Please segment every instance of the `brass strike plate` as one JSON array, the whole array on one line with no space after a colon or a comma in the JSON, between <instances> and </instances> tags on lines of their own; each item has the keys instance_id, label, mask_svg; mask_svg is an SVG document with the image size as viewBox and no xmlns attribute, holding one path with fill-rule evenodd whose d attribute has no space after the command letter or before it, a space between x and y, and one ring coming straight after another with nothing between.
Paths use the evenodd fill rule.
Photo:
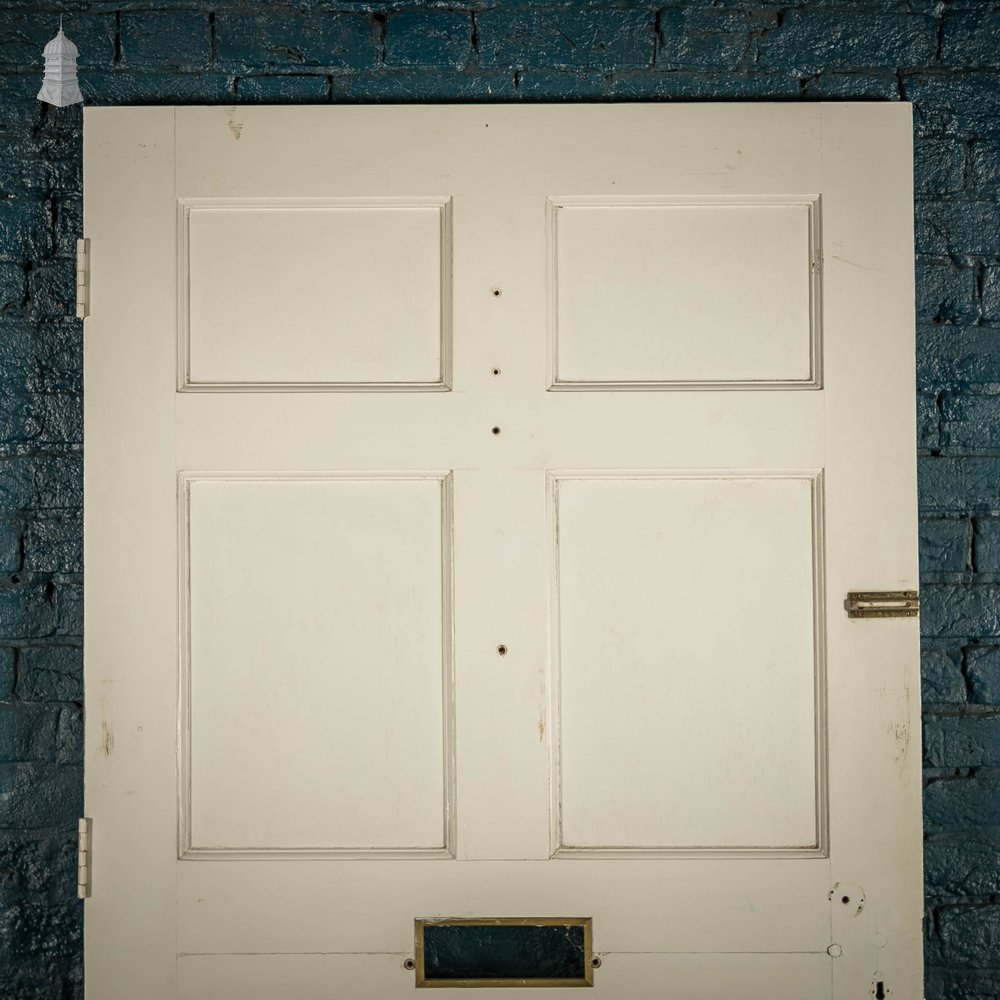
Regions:
<instances>
[{"instance_id":1,"label":"brass strike plate","mask_svg":"<svg viewBox=\"0 0 1000 1000\"><path fill-rule=\"evenodd\" d=\"M849 592L845 601L845 606L849 618L870 618L915 617L919 616L919 595L917 591L886 591L876 592L867 591L863 592Z\"/></svg>"}]
</instances>

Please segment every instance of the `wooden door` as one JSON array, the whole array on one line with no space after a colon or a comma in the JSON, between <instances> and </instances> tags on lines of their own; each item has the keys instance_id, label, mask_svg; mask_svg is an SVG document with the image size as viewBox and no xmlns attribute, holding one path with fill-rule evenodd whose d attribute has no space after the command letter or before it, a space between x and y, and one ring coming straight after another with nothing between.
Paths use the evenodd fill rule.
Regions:
<instances>
[{"instance_id":1,"label":"wooden door","mask_svg":"<svg viewBox=\"0 0 1000 1000\"><path fill-rule=\"evenodd\" d=\"M86 109L85 228L92 245L91 312L86 322L86 804L93 821L93 891L86 905L86 988L99 999L403 997L414 988L414 920L452 918L592 918L595 993L612 999L919 997L921 893L916 619L849 620L847 591L916 589L911 152L909 105L774 105Z\"/></svg>"}]
</instances>

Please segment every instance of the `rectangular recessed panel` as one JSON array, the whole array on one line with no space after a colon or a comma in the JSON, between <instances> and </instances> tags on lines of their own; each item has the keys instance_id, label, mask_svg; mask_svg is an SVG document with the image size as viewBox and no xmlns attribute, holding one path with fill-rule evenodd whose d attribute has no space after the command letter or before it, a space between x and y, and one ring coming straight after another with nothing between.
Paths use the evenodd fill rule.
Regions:
<instances>
[{"instance_id":1,"label":"rectangular recessed panel","mask_svg":"<svg viewBox=\"0 0 1000 1000\"><path fill-rule=\"evenodd\" d=\"M416 981L421 987L562 986L589 986L591 982L591 918L462 918L452 920L415 922Z\"/></svg>"},{"instance_id":2,"label":"rectangular recessed panel","mask_svg":"<svg viewBox=\"0 0 1000 1000\"><path fill-rule=\"evenodd\" d=\"M450 673L449 659L450 479L432 475L408 478L192 478L182 482L187 492L187 623L189 655L185 685L186 735L182 807L186 812L190 852L294 850L387 851L443 851L449 845Z\"/></svg>"},{"instance_id":3,"label":"rectangular recessed panel","mask_svg":"<svg viewBox=\"0 0 1000 1000\"><path fill-rule=\"evenodd\" d=\"M822 795L817 763L819 658L817 648L818 481L809 474L604 478L563 476L554 479L558 546L558 706L557 847L584 850L819 850Z\"/></svg>"},{"instance_id":4,"label":"rectangular recessed panel","mask_svg":"<svg viewBox=\"0 0 1000 1000\"><path fill-rule=\"evenodd\" d=\"M551 300L553 329L553 388L628 386L639 388L703 385L815 387L818 383L818 276L814 274L818 206L811 200L695 203L645 199L624 199L598 203L562 199L550 207Z\"/></svg>"},{"instance_id":5,"label":"rectangular recessed panel","mask_svg":"<svg viewBox=\"0 0 1000 1000\"><path fill-rule=\"evenodd\" d=\"M448 202L441 201L187 202L181 204L181 388L442 388L447 378L450 254Z\"/></svg>"}]
</instances>

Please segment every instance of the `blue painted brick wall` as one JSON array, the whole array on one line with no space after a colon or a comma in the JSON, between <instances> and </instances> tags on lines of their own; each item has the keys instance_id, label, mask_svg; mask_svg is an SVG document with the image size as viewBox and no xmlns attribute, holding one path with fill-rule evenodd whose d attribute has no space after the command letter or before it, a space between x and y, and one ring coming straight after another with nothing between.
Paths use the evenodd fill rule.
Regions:
<instances>
[{"instance_id":1,"label":"blue painted brick wall","mask_svg":"<svg viewBox=\"0 0 1000 1000\"><path fill-rule=\"evenodd\" d=\"M89 104L592 100L911 100L915 107L918 390L926 791L927 997L939 1000L1000 998L1000 7L985 0L723 0L664 3L479 0L394 3L158 0L0 0L0 996L16 1000L81 996L81 910L74 898L74 823L81 810L81 331L73 316L73 248L81 227L81 109L56 109L36 103L42 47L64 11L66 32L80 47L82 88Z\"/></svg>"}]
</instances>

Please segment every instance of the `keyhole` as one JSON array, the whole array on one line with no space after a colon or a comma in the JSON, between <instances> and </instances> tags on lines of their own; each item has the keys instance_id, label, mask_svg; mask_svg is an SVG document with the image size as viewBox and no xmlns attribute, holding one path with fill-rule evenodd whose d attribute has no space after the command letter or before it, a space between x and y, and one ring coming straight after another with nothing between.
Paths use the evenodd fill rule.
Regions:
<instances>
[{"instance_id":1,"label":"keyhole","mask_svg":"<svg viewBox=\"0 0 1000 1000\"><path fill-rule=\"evenodd\" d=\"M876 984L875 994L876 1000L885 1000L885 992L884 985L883 981L878 981Z\"/></svg>"}]
</instances>

